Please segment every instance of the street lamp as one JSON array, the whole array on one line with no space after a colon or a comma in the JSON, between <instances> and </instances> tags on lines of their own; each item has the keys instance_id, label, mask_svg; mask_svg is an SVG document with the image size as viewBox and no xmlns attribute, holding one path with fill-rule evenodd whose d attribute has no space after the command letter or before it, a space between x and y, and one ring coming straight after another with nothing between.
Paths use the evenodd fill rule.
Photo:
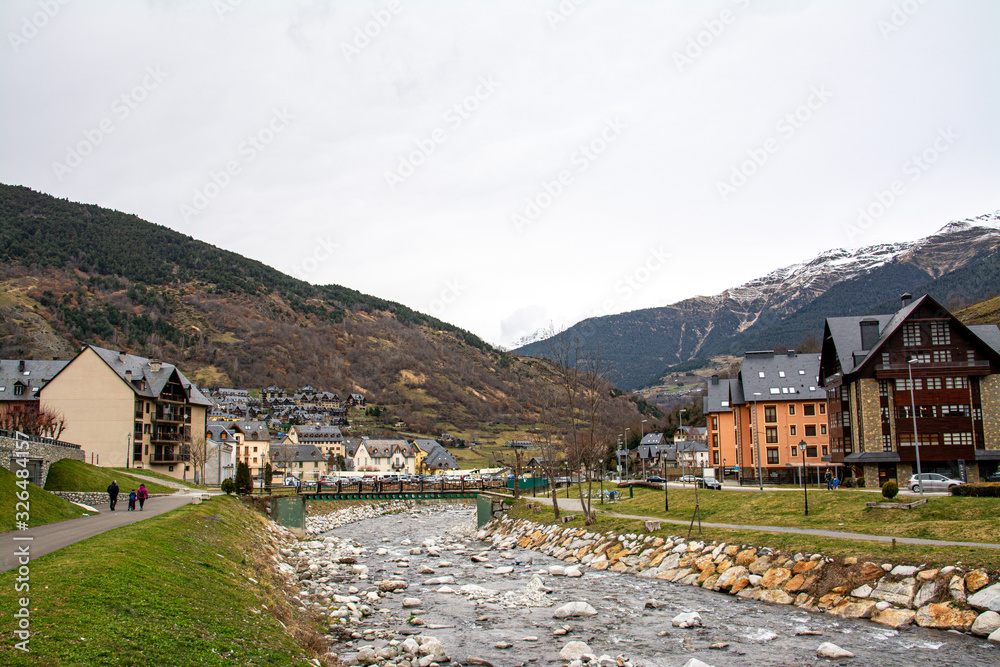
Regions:
<instances>
[{"instance_id":1,"label":"street lamp","mask_svg":"<svg viewBox=\"0 0 1000 667\"><path fill-rule=\"evenodd\" d=\"M643 437L644 439L644 424L648 421L644 419L645 420L641 420L640 427L640 448L641 448ZM646 470L645 458L643 461L643 479L645 478Z\"/></svg>"},{"instance_id":2,"label":"street lamp","mask_svg":"<svg viewBox=\"0 0 1000 667\"><path fill-rule=\"evenodd\" d=\"M919 450L919 440L916 417L914 391L914 383L912 373L912 364L918 361L918 357L914 357L907 362L909 378L909 386L911 397L911 413L913 422L914 438L914 442L916 457L918 486L921 496L924 497L924 491Z\"/></svg>"},{"instance_id":3,"label":"street lamp","mask_svg":"<svg viewBox=\"0 0 1000 667\"><path fill-rule=\"evenodd\" d=\"M757 397L761 396L761 392L754 392L754 413L753 417L754 425L754 439L756 443L756 454L757 474L759 485L759 490L763 491L761 467L761 460L759 444L759 418L757 406Z\"/></svg>"},{"instance_id":4,"label":"street lamp","mask_svg":"<svg viewBox=\"0 0 1000 667\"><path fill-rule=\"evenodd\" d=\"M683 415L687 410L684 408L680 408L678 412L679 424L678 430L681 434L682 441L686 441L683 431ZM680 457L680 453L679 449L675 448L675 452L678 457ZM684 468L682 463L682 475L684 472Z\"/></svg>"},{"instance_id":5,"label":"street lamp","mask_svg":"<svg viewBox=\"0 0 1000 667\"><path fill-rule=\"evenodd\" d=\"M127 436L127 440L126 463L126 468L129 469L129 458L132 447L131 443L132 433L128 431Z\"/></svg>"},{"instance_id":6,"label":"street lamp","mask_svg":"<svg viewBox=\"0 0 1000 667\"><path fill-rule=\"evenodd\" d=\"M805 479L806 471L806 450L807 444L803 439L799 444L802 454L803 468L802 477L804 493L805 510L804 515L809 516L808 501L808 496L807 491L808 485Z\"/></svg>"},{"instance_id":7,"label":"street lamp","mask_svg":"<svg viewBox=\"0 0 1000 667\"><path fill-rule=\"evenodd\" d=\"M629 452L628 439L627 435L631 428L626 427L624 435L625 444L624 442L625 460L625 468L626 478L630 479L628 472L629 458Z\"/></svg>"}]
</instances>

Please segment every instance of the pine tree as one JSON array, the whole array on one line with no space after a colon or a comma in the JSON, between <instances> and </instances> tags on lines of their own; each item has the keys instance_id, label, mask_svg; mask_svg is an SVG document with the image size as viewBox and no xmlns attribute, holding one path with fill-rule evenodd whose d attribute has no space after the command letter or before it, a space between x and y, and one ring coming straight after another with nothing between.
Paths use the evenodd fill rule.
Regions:
<instances>
[{"instance_id":1,"label":"pine tree","mask_svg":"<svg viewBox=\"0 0 1000 667\"><path fill-rule=\"evenodd\" d=\"M241 461L238 465L237 468L235 480L236 490L238 494L249 494L252 490L252 480L250 470L246 462Z\"/></svg>"}]
</instances>

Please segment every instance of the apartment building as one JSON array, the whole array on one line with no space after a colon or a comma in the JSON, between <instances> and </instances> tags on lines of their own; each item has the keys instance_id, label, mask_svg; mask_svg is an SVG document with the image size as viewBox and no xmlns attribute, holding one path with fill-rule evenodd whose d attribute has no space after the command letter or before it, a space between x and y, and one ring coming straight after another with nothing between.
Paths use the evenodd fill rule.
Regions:
<instances>
[{"instance_id":1,"label":"apartment building","mask_svg":"<svg viewBox=\"0 0 1000 667\"><path fill-rule=\"evenodd\" d=\"M738 474L742 483L757 483L757 470L765 483L785 483L796 480L804 464L812 481L824 473L830 464L822 459L829 456L829 441L826 394L819 382L820 355L788 352L761 351L745 353L738 376L730 379L711 378L704 401L710 466L724 468L728 474Z\"/></svg>"},{"instance_id":2,"label":"apartment building","mask_svg":"<svg viewBox=\"0 0 1000 667\"><path fill-rule=\"evenodd\" d=\"M832 463L848 466L865 479L866 486L877 487L891 478L903 483L916 469L919 455L921 472L937 472L972 482L996 472L1000 463L1000 330L996 325L966 326L928 295L915 301L905 293L899 312L872 316L828 318L825 323L820 369L829 403L829 423Z\"/></svg>"}]
</instances>

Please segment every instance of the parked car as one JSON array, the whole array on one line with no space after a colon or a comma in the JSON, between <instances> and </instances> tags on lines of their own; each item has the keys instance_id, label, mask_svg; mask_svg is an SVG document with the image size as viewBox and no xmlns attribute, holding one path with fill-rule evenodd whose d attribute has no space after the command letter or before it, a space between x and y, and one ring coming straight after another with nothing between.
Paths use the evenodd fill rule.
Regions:
<instances>
[{"instance_id":1,"label":"parked car","mask_svg":"<svg viewBox=\"0 0 1000 667\"><path fill-rule=\"evenodd\" d=\"M667 481L663 477L657 476L649 476L646 478L646 482L653 483L664 483Z\"/></svg>"},{"instance_id":2,"label":"parked car","mask_svg":"<svg viewBox=\"0 0 1000 667\"><path fill-rule=\"evenodd\" d=\"M705 477L700 480L700 485L704 488L716 490L720 490L724 487L719 481L714 478L710 477Z\"/></svg>"},{"instance_id":3,"label":"parked car","mask_svg":"<svg viewBox=\"0 0 1000 667\"><path fill-rule=\"evenodd\" d=\"M993 474L986 477L984 481L991 483L1000 482L1000 472L998 472Z\"/></svg>"},{"instance_id":4,"label":"parked car","mask_svg":"<svg viewBox=\"0 0 1000 667\"><path fill-rule=\"evenodd\" d=\"M289 487L297 487L301 485L301 481L293 475L287 475L284 480L284 486Z\"/></svg>"},{"instance_id":5,"label":"parked car","mask_svg":"<svg viewBox=\"0 0 1000 667\"><path fill-rule=\"evenodd\" d=\"M964 483L960 480L953 479L937 473L922 473L918 475L914 474L908 479L906 484L911 492L919 492L922 486L924 491L947 491Z\"/></svg>"},{"instance_id":6,"label":"parked car","mask_svg":"<svg viewBox=\"0 0 1000 667\"><path fill-rule=\"evenodd\" d=\"M319 478L319 482L323 484L336 484L337 480L337 477L329 475L324 475Z\"/></svg>"},{"instance_id":7,"label":"parked car","mask_svg":"<svg viewBox=\"0 0 1000 667\"><path fill-rule=\"evenodd\" d=\"M698 483L701 478L694 475L688 474L680 477L678 481L684 484L694 484Z\"/></svg>"}]
</instances>

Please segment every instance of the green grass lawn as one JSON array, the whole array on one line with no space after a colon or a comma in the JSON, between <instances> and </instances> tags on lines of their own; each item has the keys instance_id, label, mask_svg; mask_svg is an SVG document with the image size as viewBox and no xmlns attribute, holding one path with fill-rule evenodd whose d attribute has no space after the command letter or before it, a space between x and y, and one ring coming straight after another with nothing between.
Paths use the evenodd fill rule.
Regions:
<instances>
[{"instance_id":1,"label":"green grass lawn","mask_svg":"<svg viewBox=\"0 0 1000 667\"><path fill-rule=\"evenodd\" d=\"M105 492L112 480L116 480L121 491L127 496L129 491L144 483L150 494L173 494L176 489L138 479L114 469L95 466L79 461L63 459L52 464L47 477L45 489L51 491Z\"/></svg>"},{"instance_id":2,"label":"green grass lawn","mask_svg":"<svg viewBox=\"0 0 1000 667\"><path fill-rule=\"evenodd\" d=\"M924 520L898 516L915 510L868 510L863 504L876 496L840 490L829 494L854 495L854 507L847 498L835 498L828 504L817 498L820 516L813 517L814 501L810 494L810 518L803 517L802 495L797 495L798 505L788 494L766 493L761 496L786 496L784 502L779 498L754 500L758 494L739 492L698 492L703 522L755 525L801 526L811 528L890 535L966 541L997 542L996 519L979 504L949 503L954 500L995 501L990 511L996 513L996 499L935 498L930 501L947 501L927 510ZM997 569L1000 558L996 549L965 547L941 547L885 543L753 530L735 530L703 527L700 538L696 521L691 534L692 538L769 547L790 552L822 553L834 557L855 557L876 562L926 564L937 567L961 563L967 568ZM622 533L645 533L643 521L608 514L662 517L683 521L684 525L664 524L658 535L687 535L694 508L694 491L670 489L670 513L663 513L663 493L636 489L634 498L610 504L593 503L599 514L594 530ZM510 514L545 524L553 520L552 508L544 507L528 510L520 502ZM867 514L862 521L837 521ZM755 518L751 513L760 508L765 514ZM583 526L578 516L569 525ZM969 517L983 511L980 519ZM931 528L942 523L946 528Z\"/></svg>"},{"instance_id":3,"label":"green grass lawn","mask_svg":"<svg viewBox=\"0 0 1000 667\"><path fill-rule=\"evenodd\" d=\"M264 519L233 498L218 496L205 504L189 506L90 538L30 563L30 592L15 592L15 570L0 575L0 604L4 610L14 611L18 597L30 597L31 654L16 650L10 637L0 645L0 664L15 666L98 665L306 665L306 652L289 634L309 640L315 622L290 608L271 572L268 556L260 550L259 532Z\"/></svg>"},{"instance_id":4,"label":"green grass lawn","mask_svg":"<svg viewBox=\"0 0 1000 667\"><path fill-rule=\"evenodd\" d=\"M35 526L80 517L85 512L82 508L29 483L28 488L28 525ZM18 499L17 494L23 490L16 485L17 478L15 474L5 468L0 467L0 495L4 500L0 505L0 533L16 529L16 513L23 511L23 507L17 507Z\"/></svg>"},{"instance_id":5,"label":"green grass lawn","mask_svg":"<svg viewBox=\"0 0 1000 667\"><path fill-rule=\"evenodd\" d=\"M208 487L204 485L199 485L192 482L174 478L163 473L143 468L142 469L132 468L128 469L124 468L110 468L113 470L128 474L133 473L147 477L151 477L175 483L189 488L198 490L207 489Z\"/></svg>"}]
</instances>

